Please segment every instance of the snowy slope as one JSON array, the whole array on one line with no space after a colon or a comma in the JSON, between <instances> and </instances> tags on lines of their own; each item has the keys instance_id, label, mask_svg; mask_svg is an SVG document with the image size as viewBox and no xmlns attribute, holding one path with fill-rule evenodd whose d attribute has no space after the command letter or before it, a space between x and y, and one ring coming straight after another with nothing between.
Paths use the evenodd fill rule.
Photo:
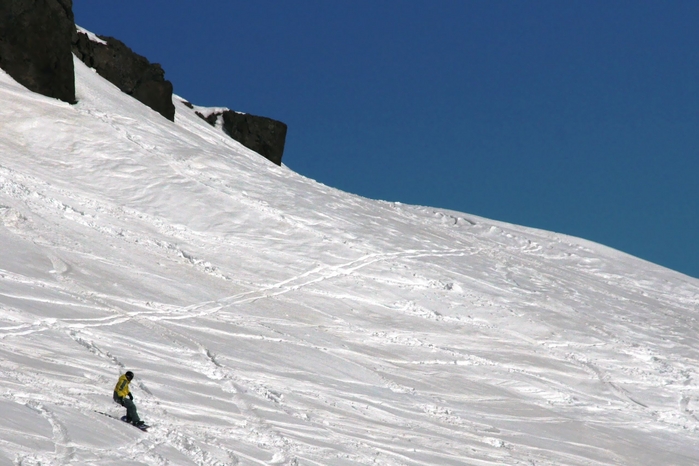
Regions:
<instances>
[{"instance_id":1,"label":"snowy slope","mask_svg":"<svg viewBox=\"0 0 699 466\"><path fill-rule=\"evenodd\" d=\"M699 281L587 241L442 210L369 200L329 188L268 162L211 127L176 99L177 117L174 124L122 93L76 60L78 104L73 106L30 93L0 71L0 359L0 465L463 465L699 465L698 311ZM147 434L102 414L120 415L124 411L110 400L116 378L128 368L137 374L132 388L141 416L153 426Z\"/></svg>"}]
</instances>

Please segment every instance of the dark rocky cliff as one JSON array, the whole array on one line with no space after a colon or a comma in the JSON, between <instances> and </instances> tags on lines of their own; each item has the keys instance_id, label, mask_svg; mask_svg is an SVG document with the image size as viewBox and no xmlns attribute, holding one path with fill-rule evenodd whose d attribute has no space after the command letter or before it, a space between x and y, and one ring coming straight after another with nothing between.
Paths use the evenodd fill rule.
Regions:
<instances>
[{"instance_id":1,"label":"dark rocky cliff","mask_svg":"<svg viewBox=\"0 0 699 466\"><path fill-rule=\"evenodd\" d=\"M248 148L260 154L277 165L281 164L287 130L287 124L268 118L237 112L230 110L225 111L212 113L207 116L199 112L196 113L214 127L221 118L222 128L225 133Z\"/></svg>"},{"instance_id":2,"label":"dark rocky cliff","mask_svg":"<svg viewBox=\"0 0 699 466\"><path fill-rule=\"evenodd\" d=\"M73 46L73 53L88 66L95 69L100 75L111 82L126 94L130 95L170 120L174 121L175 109L172 99L173 87L170 81L164 79L165 72L159 64L151 63L144 57L135 53L122 42L111 37L97 36L107 44L98 43L90 40L85 33L77 33Z\"/></svg>"},{"instance_id":3,"label":"dark rocky cliff","mask_svg":"<svg viewBox=\"0 0 699 466\"><path fill-rule=\"evenodd\" d=\"M71 43L75 30L74 17L72 11L72 0L0 0L0 67L18 82L34 92L75 104L75 87L73 57L71 51Z\"/></svg>"}]
</instances>

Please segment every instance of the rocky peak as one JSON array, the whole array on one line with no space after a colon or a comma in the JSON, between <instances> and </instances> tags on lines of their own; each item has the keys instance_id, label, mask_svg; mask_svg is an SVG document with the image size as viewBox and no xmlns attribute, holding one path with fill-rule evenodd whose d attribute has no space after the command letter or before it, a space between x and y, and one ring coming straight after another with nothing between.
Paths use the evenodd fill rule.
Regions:
<instances>
[{"instance_id":1,"label":"rocky peak","mask_svg":"<svg viewBox=\"0 0 699 466\"><path fill-rule=\"evenodd\" d=\"M227 109L217 109L212 111L196 110L196 114L214 127L220 126L223 132L246 147L260 154L275 164L280 165L284 149L287 130L287 125L279 121L264 117L234 111Z\"/></svg>"},{"instance_id":2,"label":"rocky peak","mask_svg":"<svg viewBox=\"0 0 699 466\"><path fill-rule=\"evenodd\" d=\"M165 80L163 67L156 63L151 63L144 57L134 52L122 42L112 37L98 36L99 41L92 40L88 34L80 31L76 35L73 45L72 52L88 66L95 69L100 75L118 87L123 92L130 95L170 120L174 122L175 108L172 102L173 87L170 81Z\"/></svg>"}]
</instances>

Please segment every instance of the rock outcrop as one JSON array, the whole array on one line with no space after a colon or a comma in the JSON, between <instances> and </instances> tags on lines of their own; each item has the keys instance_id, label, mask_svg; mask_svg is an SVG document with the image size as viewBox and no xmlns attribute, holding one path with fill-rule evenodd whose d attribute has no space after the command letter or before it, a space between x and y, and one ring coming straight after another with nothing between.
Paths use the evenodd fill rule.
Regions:
<instances>
[{"instance_id":1,"label":"rock outcrop","mask_svg":"<svg viewBox=\"0 0 699 466\"><path fill-rule=\"evenodd\" d=\"M277 165L281 164L287 130L287 125L279 121L264 117L237 112L230 110L215 112L205 115L199 111L195 113L214 127L221 118L222 129L225 133L248 148L260 154Z\"/></svg>"},{"instance_id":2,"label":"rock outcrop","mask_svg":"<svg viewBox=\"0 0 699 466\"><path fill-rule=\"evenodd\" d=\"M72 8L72 0L0 0L0 67L21 84L35 92L71 103L76 103L73 54L125 93L130 95L168 119L174 122L173 85L164 78L165 72L159 64L151 63L144 57L135 53L121 41L111 37L89 35L83 30L76 29ZM288 127L284 123L268 118L222 109L206 114L196 113L215 127L219 120L223 131L232 138L280 166Z\"/></svg>"},{"instance_id":3,"label":"rock outcrop","mask_svg":"<svg viewBox=\"0 0 699 466\"><path fill-rule=\"evenodd\" d=\"M71 43L75 30L74 17L72 11L72 0L1 0L0 5L0 67L18 82L32 91L71 103L75 103L75 86L73 57L71 51Z\"/></svg>"},{"instance_id":4,"label":"rock outcrop","mask_svg":"<svg viewBox=\"0 0 699 466\"><path fill-rule=\"evenodd\" d=\"M122 42L112 37L97 36L102 42L97 42L90 39L86 33L78 32L73 44L73 53L88 66L95 69L100 75L115 85L126 94L130 95L170 120L174 121L175 109L172 99L173 87L170 81L165 80L163 67L156 63L151 63L144 57L135 53Z\"/></svg>"}]
</instances>

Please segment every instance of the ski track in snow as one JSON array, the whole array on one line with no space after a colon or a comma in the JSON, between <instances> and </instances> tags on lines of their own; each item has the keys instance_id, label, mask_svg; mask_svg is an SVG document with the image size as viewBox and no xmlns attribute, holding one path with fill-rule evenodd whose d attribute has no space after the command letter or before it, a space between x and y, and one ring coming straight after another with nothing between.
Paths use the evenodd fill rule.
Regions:
<instances>
[{"instance_id":1,"label":"ski track in snow","mask_svg":"<svg viewBox=\"0 0 699 466\"><path fill-rule=\"evenodd\" d=\"M76 62L79 105L70 106L27 92L0 71L0 91L8 105L0 111L0 245L0 439L0 464L287 465L520 465L697 464L699 460L699 390L697 386L699 281L582 240L437 209L368 200L326 187L268 163L200 120L176 98L177 123L168 123ZM116 377L129 368L138 374L132 385L140 415L153 427L145 434L117 420L123 409L110 402Z\"/></svg>"}]
</instances>

